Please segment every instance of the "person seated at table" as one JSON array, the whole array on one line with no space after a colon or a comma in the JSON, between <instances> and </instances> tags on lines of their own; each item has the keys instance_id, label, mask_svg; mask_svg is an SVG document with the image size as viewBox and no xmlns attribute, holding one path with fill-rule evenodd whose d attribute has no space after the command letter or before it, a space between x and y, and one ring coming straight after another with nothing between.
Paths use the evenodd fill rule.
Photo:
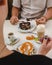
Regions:
<instances>
[{"instance_id":1,"label":"person seated at table","mask_svg":"<svg viewBox=\"0 0 52 65\"><path fill-rule=\"evenodd\" d=\"M2 43L5 47L3 37L3 24L5 19L7 15L7 10L8 12L7 8L8 10L7 5L7 0L3 0L5 1L5 5L4 5L2 3L3 6L0 5L0 21L2 21L0 25L0 36L1 40L0 38L0 43ZM50 37L50 40L47 44L47 39L44 39L42 46L41 46L39 51L38 54L42 55L46 55L51 48L52 48L52 39ZM4 9L3 11L4 7L5 6L5 12ZM8 49L6 50L10 52ZM2 14L3 14L3 15L2 16ZM7 54L8 54L8 53L7 52ZM5 55L4 54L4 56L5 56Z\"/></svg>"},{"instance_id":2,"label":"person seated at table","mask_svg":"<svg viewBox=\"0 0 52 65\"><path fill-rule=\"evenodd\" d=\"M9 64L10 65L12 62L12 65L16 65L19 64L19 65L24 64L28 64L32 63L30 64L34 65L38 63L40 63L40 65L42 65L42 63L46 63L48 64L46 65L51 64L52 60L44 56L41 55L46 55L52 48L52 40L51 38L49 42L48 43L46 38L45 40L44 38L42 46L41 45L40 49L38 53L40 55L27 56L15 51L13 52L14 51L10 51L6 48L5 47L6 51L4 51L4 48L2 52L0 52L0 65L5 65ZM1 6L0 7L0 22L1 20L0 27L0 44L3 44L5 46L4 40L3 37L3 27L4 21L7 15L7 5L6 7L7 3L7 0L5 0L6 4ZM6 5L5 10L5 12L3 12L4 5L5 7ZM3 56L3 52L5 52L4 54ZM47 61L47 62L44 61L48 60ZM0 47L1 49L1 45ZM7 50L7 54L6 52ZM2 16L2 14L3 14L3 15ZM49 62L51 63L48 63ZM20 63L21 63L22 64L20 64Z\"/></svg>"},{"instance_id":3,"label":"person seated at table","mask_svg":"<svg viewBox=\"0 0 52 65\"><path fill-rule=\"evenodd\" d=\"M12 14L10 21L13 25L14 24L18 22L19 18L18 19L19 15L20 12L21 17L22 18L24 18L28 20L32 19L36 19L37 24L45 24L47 21L48 20L51 18L52 18L52 0L13 0ZM46 13L45 14L45 12L46 12Z\"/></svg>"}]
</instances>

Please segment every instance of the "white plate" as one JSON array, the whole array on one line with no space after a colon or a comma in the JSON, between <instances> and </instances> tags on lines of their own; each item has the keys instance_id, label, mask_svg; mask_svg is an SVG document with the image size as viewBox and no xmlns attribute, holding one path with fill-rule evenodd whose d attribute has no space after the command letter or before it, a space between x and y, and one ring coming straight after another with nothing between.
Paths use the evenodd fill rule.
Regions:
<instances>
[{"instance_id":1,"label":"white plate","mask_svg":"<svg viewBox=\"0 0 52 65\"><path fill-rule=\"evenodd\" d=\"M37 52L40 47L41 44L38 44L34 41L24 40L19 41L17 44L10 46L12 45L7 45L7 48L10 50L16 50L18 48L19 50L19 48L24 42L28 42L32 43L36 51Z\"/></svg>"},{"instance_id":2,"label":"white plate","mask_svg":"<svg viewBox=\"0 0 52 65\"><path fill-rule=\"evenodd\" d=\"M31 20L33 21L27 21L31 23L31 28L27 30L23 30L19 27L19 23L18 22L17 29L19 32L31 32L36 28L36 24L35 20Z\"/></svg>"}]
</instances>

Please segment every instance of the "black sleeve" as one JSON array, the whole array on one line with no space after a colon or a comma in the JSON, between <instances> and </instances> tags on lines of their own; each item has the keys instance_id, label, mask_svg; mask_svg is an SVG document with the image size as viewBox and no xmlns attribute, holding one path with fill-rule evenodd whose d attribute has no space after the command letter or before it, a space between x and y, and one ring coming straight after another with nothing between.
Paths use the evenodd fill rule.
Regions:
<instances>
[{"instance_id":1,"label":"black sleeve","mask_svg":"<svg viewBox=\"0 0 52 65\"><path fill-rule=\"evenodd\" d=\"M0 65L9 65L7 64L12 65L18 65L16 64L21 65L47 65L45 64L49 65L52 65L52 59L50 59L44 56L39 55L29 56L24 55L19 53L15 51L14 53L4 58L0 59Z\"/></svg>"}]
</instances>

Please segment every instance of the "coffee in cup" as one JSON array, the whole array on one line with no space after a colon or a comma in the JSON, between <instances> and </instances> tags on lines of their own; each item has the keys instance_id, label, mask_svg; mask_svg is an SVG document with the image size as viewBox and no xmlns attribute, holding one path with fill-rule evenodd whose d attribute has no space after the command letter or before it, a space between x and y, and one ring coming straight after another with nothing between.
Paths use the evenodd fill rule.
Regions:
<instances>
[{"instance_id":1,"label":"coffee in cup","mask_svg":"<svg viewBox=\"0 0 52 65\"><path fill-rule=\"evenodd\" d=\"M39 24L37 27L37 34L39 39L43 37L44 37L45 33L45 25L43 24Z\"/></svg>"}]
</instances>

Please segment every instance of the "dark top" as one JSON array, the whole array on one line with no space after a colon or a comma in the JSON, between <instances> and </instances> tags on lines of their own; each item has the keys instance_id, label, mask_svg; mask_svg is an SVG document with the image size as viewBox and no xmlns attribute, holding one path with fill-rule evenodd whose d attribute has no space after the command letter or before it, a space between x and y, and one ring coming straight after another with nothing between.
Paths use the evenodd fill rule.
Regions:
<instances>
[{"instance_id":1,"label":"dark top","mask_svg":"<svg viewBox=\"0 0 52 65\"><path fill-rule=\"evenodd\" d=\"M45 64L49 65L52 65L52 60L44 56L39 55L27 56L19 53L15 51L13 51L15 52L10 55L1 59L0 60L0 65L47 65Z\"/></svg>"}]
</instances>

